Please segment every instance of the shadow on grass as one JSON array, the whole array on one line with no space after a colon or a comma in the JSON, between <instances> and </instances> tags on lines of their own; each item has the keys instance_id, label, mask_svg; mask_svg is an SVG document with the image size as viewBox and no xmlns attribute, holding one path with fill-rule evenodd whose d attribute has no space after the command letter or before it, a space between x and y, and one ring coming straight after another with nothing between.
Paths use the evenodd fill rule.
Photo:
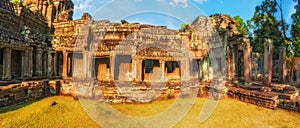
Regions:
<instances>
[{"instance_id":1,"label":"shadow on grass","mask_svg":"<svg viewBox=\"0 0 300 128\"><path fill-rule=\"evenodd\" d=\"M28 102L25 101L17 104L4 107L0 108L0 114L6 113L12 111L17 110L33 103L43 100L44 98L53 97L51 96L47 96L45 97L39 98L33 101L26 101Z\"/></svg>"}]
</instances>

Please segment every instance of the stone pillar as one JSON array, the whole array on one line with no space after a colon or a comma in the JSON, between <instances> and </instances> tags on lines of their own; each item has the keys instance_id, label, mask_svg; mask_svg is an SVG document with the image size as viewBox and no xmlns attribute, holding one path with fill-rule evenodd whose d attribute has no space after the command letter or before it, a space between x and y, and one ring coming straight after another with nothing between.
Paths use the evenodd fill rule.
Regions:
<instances>
[{"instance_id":1,"label":"stone pillar","mask_svg":"<svg viewBox=\"0 0 300 128\"><path fill-rule=\"evenodd\" d=\"M236 49L234 48L233 47L232 54L232 78L233 80L237 80L237 70L236 72L237 68L237 64L238 66L237 59L237 51L233 49Z\"/></svg>"},{"instance_id":2,"label":"stone pillar","mask_svg":"<svg viewBox=\"0 0 300 128\"><path fill-rule=\"evenodd\" d=\"M137 81L142 81L142 76L143 70L142 72L143 67L142 69L142 64L143 60L139 58L138 60L137 58Z\"/></svg>"},{"instance_id":3,"label":"stone pillar","mask_svg":"<svg viewBox=\"0 0 300 128\"><path fill-rule=\"evenodd\" d=\"M4 69L5 69L4 73L4 77L1 79L6 80L11 80L12 76L11 78L11 54L12 50L11 48L7 48L5 49L4 58L5 56L4 63L5 61L4 65Z\"/></svg>"},{"instance_id":4,"label":"stone pillar","mask_svg":"<svg viewBox=\"0 0 300 128\"><path fill-rule=\"evenodd\" d=\"M295 77L296 86L300 85L300 75L299 70L295 69L293 72L295 73L292 75L295 75L291 77ZM292 78L293 80L295 79L293 78Z\"/></svg>"},{"instance_id":5,"label":"stone pillar","mask_svg":"<svg viewBox=\"0 0 300 128\"><path fill-rule=\"evenodd\" d=\"M87 75L88 73L88 62L89 64L88 59L88 54L85 50L83 53L82 51L83 57L83 69L84 73L83 71L83 76L85 77L89 76Z\"/></svg>"},{"instance_id":6,"label":"stone pillar","mask_svg":"<svg viewBox=\"0 0 300 128\"><path fill-rule=\"evenodd\" d=\"M286 49L287 48L283 47L280 49L279 62L279 71L278 71L280 75L280 78L279 78L281 82L285 83L286 81L286 77L287 73L286 68Z\"/></svg>"},{"instance_id":7,"label":"stone pillar","mask_svg":"<svg viewBox=\"0 0 300 128\"><path fill-rule=\"evenodd\" d=\"M29 77L29 71L30 71L29 67L29 63L31 63L29 60L29 50L26 50L24 53L24 55L22 55L22 61L24 62L21 62L25 65L22 66L23 71L22 76L25 77Z\"/></svg>"},{"instance_id":8,"label":"stone pillar","mask_svg":"<svg viewBox=\"0 0 300 128\"><path fill-rule=\"evenodd\" d=\"M246 43L243 51L244 57L243 55L244 65L244 78L246 82L250 82L251 80L251 51L250 44Z\"/></svg>"},{"instance_id":9,"label":"stone pillar","mask_svg":"<svg viewBox=\"0 0 300 128\"><path fill-rule=\"evenodd\" d=\"M49 50L47 56L48 54L48 61L47 72L47 76L48 78L52 78L53 74L53 68L54 66L53 61L54 63L52 56L52 54Z\"/></svg>"},{"instance_id":10,"label":"stone pillar","mask_svg":"<svg viewBox=\"0 0 300 128\"><path fill-rule=\"evenodd\" d=\"M190 58L189 60L188 58L183 61L185 62L181 64L185 64L181 67L184 68L181 70L184 70L184 75L183 73L184 77L183 75L184 80L190 80L191 78L190 77L191 63Z\"/></svg>"},{"instance_id":11,"label":"stone pillar","mask_svg":"<svg viewBox=\"0 0 300 128\"><path fill-rule=\"evenodd\" d=\"M166 80L165 71L165 61L164 60L160 60L161 76L161 82L164 82Z\"/></svg>"},{"instance_id":12,"label":"stone pillar","mask_svg":"<svg viewBox=\"0 0 300 128\"><path fill-rule=\"evenodd\" d=\"M93 61L94 57L93 59L93 53L89 52L87 54L87 76L88 78L92 78L92 73L94 72L93 69Z\"/></svg>"},{"instance_id":13,"label":"stone pillar","mask_svg":"<svg viewBox=\"0 0 300 128\"><path fill-rule=\"evenodd\" d=\"M132 55L132 76L135 81L137 77L136 78L137 74L137 63L135 55Z\"/></svg>"},{"instance_id":14,"label":"stone pillar","mask_svg":"<svg viewBox=\"0 0 300 128\"><path fill-rule=\"evenodd\" d=\"M64 51L63 52L63 64L62 75L63 77L67 77L67 70L68 66L67 68L67 62L68 52Z\"/></svg>"},{"instance_id":15,"label":"stone pillar","mask_svg":"<svg viewBox=\"0 0 300 128\"><path fill-rule=\"evenodd\" d=\"M57 70L58 64L57 57L57 53L54 53L53 56L53 76L58 76L58 71L57 73L58 68Z\"/></svg>"},{"instance_id":16,"label":"stone pillar","mask_svg":"<svg viewBox=\"0 0 300 128\"><path fill-rule=\"evenodd\" d=\"M43 64L42 60L43 62L43 57L42 53L43 55L43 50L41 48L37 48L36 63L37 67L36 65L37 69L36 67L36 72L38 76L42 76L43 75L42 72L43 67L42 62Z\"/></svg>"},{"instance_id":17,"label":"stone pillar","mask_svg":"<svg viewBox=\"0 0 300 128\"><path fill-rule=\"evenodd\" d=\"M236 68L235 63L235 55L234 48L232 48L231 53L231 64L230 62L231 66L231 69L230 67L231 71L231 76L232 80L233 80L237 79L235 77L235 66Z\"/></svg>"},{"instance_id":18,"label":"stone pillar","mask_svg":"<svg viewBox=\"0 0 300 128\"><path fill-rule=\"evenodd\" d=\"M226 60L226 64L227 68L225 69L227 69L226 74L228 76L226 76L228 80L232 80L232 63L231 65L232 61L232 55L231 50L228 50L228 55L226 56L228 56Z\"/></svg>"},{"instance_id":19,"label":"stone pillar","mask_svg":"<svg viewBox=\"0 0 300 128\"><path fill-rule=\"evenodd\" d=\"M209 65L209 57L205 57L201 63L201 67L203 79L204 81L208 81L209 79L210 68Z\"/></svg>"},{"instance_id":20,"label":"stone pillar","mask_svg":"<svg viewBox=\"0 0 300 128\"><path fill-rule=\"evenodd\" d=\"M264 45L264 84L268 86L270 86L272 78L272 59L273 51L274 47L271 40L270 39L266 39Z\"/></svg>"},{"instance_id":21,"label":"stone pillar","mask_svg":"<svg viewBox=\"0 0 300 128\"><path fill-rule=\"evenodd\" d=\"M31 47L28 51L28 77L32 77L33 73L33 65L32 60L33 48Z\"/></svg>"},{"instance_id":22,"label":"stone pillar","mask_svg":"<svg viewBox=\"0 0 300 128\"><path fill-rule=\"evenodd\" d=\"M113 52L110 57L110 61L111 67L110 69L111 73L111 79L114 80L115 78L115 68L118 70L117 68L118 68L120 67L116 67L115 64L115 55Z\"/></svg>"},{"instance_id":23,"label":"stone pillar","mask_svg":"<svg viewBox=\"0 0 300 128\"><path fill-rule=\"evenodd\" d=\"M187 73L188 75L188 70L190 70L187 66L188 62L189 64L189 59L183 59L185 60L181 60L180 63L180 71L181 75L180 75L182 80L188 80L188 78ZM166 70L165 69L165 61L164 64L164 74Z\"/></svg>"}]
</instances>

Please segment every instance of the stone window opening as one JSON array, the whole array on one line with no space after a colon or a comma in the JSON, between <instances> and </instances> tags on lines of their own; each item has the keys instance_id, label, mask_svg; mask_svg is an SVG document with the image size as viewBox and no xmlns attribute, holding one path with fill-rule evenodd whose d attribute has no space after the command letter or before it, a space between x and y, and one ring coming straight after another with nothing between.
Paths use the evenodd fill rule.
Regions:
<instances>
[{"instance_id":1,"label":"stone window opening","mask_svg":"<svg viewBox=\"0 0 300 128\"><path fill-rule=\"evenodd\" d=\"M23 68L24 64L23 66L23 61L24 61L22 57L23 51L13 50L12 52L11 59L12 57L11 64L11 68L12 78L14 79L18 79L22 76Z\"/></svg>"},{"instance_id":2,"label":"stone window opening","mask_svg":"<svg viewBox=\"0 0 300 128\"><path fill-rule=\"evenodd\" d=\"M167 73L172 73L176 70L175 69L180 67L178 62L174 61L169 61L167 62L166 63Z\"/></svg>"},{"instance_id":3,"label":"stone window opening","mask_svg":"<svg viewBox=\"0 0 300 128\"><path fill-rule=\"evenodd\" d=\"M160 65L159 66L159 61L157 60L145 60L145 73L153 73L153 68L155 67L159 67Z\"/></svg>"},{"instance_id":4,"label":"stone window opening","mask_svg":"<svg viewBox=\"0 0 300 128\"><path fill-rule=\"evenodd\" d=\"M159 60L147 59L143 61L142 65L143 69L142 76L142 81L146 81L159 80L157 79L161 78L161 73L162 75L161 70Z\"/></svg>"}]
</instances>

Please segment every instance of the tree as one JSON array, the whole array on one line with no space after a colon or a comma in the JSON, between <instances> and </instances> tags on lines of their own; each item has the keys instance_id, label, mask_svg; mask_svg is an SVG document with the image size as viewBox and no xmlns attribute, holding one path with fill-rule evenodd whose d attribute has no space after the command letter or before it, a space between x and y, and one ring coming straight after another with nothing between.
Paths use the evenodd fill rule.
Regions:
<instances>
[{"instance_id":1,"label":"tree","mask_svg":"<svg viewBox=\"0 0 300 128\"><path fill-rule=\"evenodd\" d=\"M182 31L186 29L187 25L188 24L181 24L181 28L178 30Z\"/></svg>"},{"instance_id":2,"label":"tree","mask_svg":"<svg viewBox=\"0 0 300 128\"><path fill-rule=\"evenodd\" d=\"M294 54L294 56L299 57L300 57L300 10L299 10L294 14L292 16L293 21L291 27L292 42Z\"/></svg>"},{"instance_id":3,"label":"tree","mask_svg":"<svg viewBox=\"0 0 300 128\"><path fill-rule=\"evenodd\" d=\"M248 31L247 25L246 24L243 20L243 19L238 16L235 16L234 18L235 24L239 32L244 35L248 35L249 32Z\"/></svg>"},{"instance_id":4,"label":"tree","mask_svg":"<svg viewBox=\"0 0 300 128\"><path fill-rule=\"evenodd\" d=\"M300 0L293 0L294 2L298 2L298 3L295 7L295 9L300 10L300 5L299 7L300 3Z\"/></svg>"},{"instance_id":5,"label":"tree","mask_svg":"<svg viewBox=\"0 0 300 128\"><path fill-rule=\"evenodd\" d=\"M281 46L284 46L284 38L282 33L279 28L280 27L280 23L276 18L274 14L277 12L277 2L276 2L272 0L264 0L261 5L257 6L256 5L255 11L253 17L249 20L247 21L247 25L251 30L252 28L253 33L250 33L251 44L255 52L263 52L264 50L264 43L266 38L268 38L272 40L275 47L274 52L275 55L272 57L276 57L273 59L278 59L279 53Z\"/></svg>"},{"instance_id":6,"label":"tree","mask_svg":"<svg viewBox=\"0 0 300 128\"><path fill-rule=\"evenodd\" d=\"M18 5L21 4L21 1L19 0L13 0L10 2L14 5Z\"/></svg>"}]
</instances>

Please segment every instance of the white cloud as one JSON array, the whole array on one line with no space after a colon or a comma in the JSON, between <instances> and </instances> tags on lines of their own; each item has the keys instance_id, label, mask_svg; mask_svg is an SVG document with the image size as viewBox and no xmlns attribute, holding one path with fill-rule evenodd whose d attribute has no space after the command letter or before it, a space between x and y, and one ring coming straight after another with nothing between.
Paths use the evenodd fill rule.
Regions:
<instances>
[{"instance_id":1,"label":"white cloud","mask_svg":"<svg viewBox=\"0 0 300 128\"><path fill-rule=\"evenodd\" d=\"M170 2L170 5L174 7L178 7L179 6L180 7L187 8L188 6L187 0L172 0L172 2Z\"/></svg>"},{"instance_id":2,"label":"white cloud","mask_svg":"<svg viewBox=\"0 0 300 128\"><path fill-rule=\"evenodd\" d=\"M188 6L188 0L172 0L172 2L168 3L173 7L180 7L187 8ZM209 0L194 0L192 1L196 2L200 4L203 4L207 2Z\"/></svg>"},{"instance_id":3,"label":"white cloud","mask_svg":"<svg viewBox=\"0 0 300 128\"><path fill-rule=\"evenodd\" d=\"M86 10L88 10L92 8L91 2L93 1L91 0L76 0L75 2L75 6L74 4L75 8L74 6L75 10L81 11Z\"/></svg>"},{"instance_id":4,"label":"white cloud","mask_svg":"<svg viewBox=\"0 0 300 128\"><path fill-rule=\"evenodd\" d=\"M193 0L196 2L200 4L206 3L208 0Z\"/></svg>"}]
</instances>

